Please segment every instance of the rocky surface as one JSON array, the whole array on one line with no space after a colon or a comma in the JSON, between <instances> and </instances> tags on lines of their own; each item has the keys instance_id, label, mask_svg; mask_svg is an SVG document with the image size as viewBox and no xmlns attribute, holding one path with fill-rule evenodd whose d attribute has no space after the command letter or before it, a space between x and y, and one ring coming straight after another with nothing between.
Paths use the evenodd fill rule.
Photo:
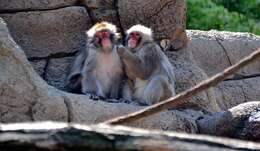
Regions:
<instances>
[{"instance_id":1,"label":"rocky surface","mask_svg":"<svg viewBox=\"0 0 260 151\"><path fill-rule=\"evenodd\" d=\"M187 31L188 39L185 30L185 13L186 9L185 2L180 0L157 1L125 0L88 0L84 1L60 0L49 1L49 0L22 1L14 0L8 1L0 0L0 17L4 18L0 20L0 121L5 123L14 122L50 120L91 124L101 122L110 118L135 111L145 107L122 103L109 103L101 100L97 101L90 100L88 96L71 94L64 92L64 81L69 65L79 50L84 49L85 43L85 30L98 21L105 20L115 23L124 37L124 31L133 24L140 23L153 28L155 38L164 49L176 51L165 51L175 69L176 75L176 92L181 92L195 85L201 81L219 72L232 65L251 52L260 45L260 37L246 33L237 33L213 31ZM214 117L221 109L228 111L233 107L241 103L252 101L259 101L260 95L260 60L255 63L243 69L237 74L228 78L216 87L203 92L189 100L192 103L178 110L169 110L129 125L145 128L182 131L190 133L199 133L198 120L206 116ZM240 120L244 127L235 132L238 138L249 139L259 139L259 133L254 132L259 130L259 107L256 112L250 111L250 116ZM189 37L190 42L186 44Z\"/></svg>"},{"instance_id":2,"label":"rocky surface","mask_svg":"<svg viewBox=\"0 0 260 151\"><path fill-rule=\"evenodd\" d=\"M76 3L77 0L7 0L9 1L4 0L0 0L0 12L4 12L2 11L9 12L21 11L36 10L41 10L52 9L62 7L70 6Z\"/></svg>"},{"instance_id":3,"label":"rocky surface","mask_svg":"<svg viewBox=\"0 0 260 151\"><path fill-rule=\"evenodd\" d=\"M220 32L214 30L207 32L193 30L191 31L187 31L189 37L191 41L190 42L187 49L191 51L194 59L199 67L205 71L208 76L211 76L217 73L222 71L229 66L233 65L241 59L255 50L260 47L260 37L249 33ZM260 91L259 87L260 83L260 58L254 63L253 63L241 70L236 74L220 84L216 89L216 96L218 103L221 108L225 110L232 107L244 102L254 101L258 101L260 96Z\"/></svg>"},{"instance_id":4,"label":"rocky surface","mask_svg":"<svg viewBox=\"0 0 260 151\"><path fill-rule=\"evenodd\" d=\"M48 56L54 55L58 56L63 54L70 53L77 51L84 47L85 41L85 32L91 25L91 23L84 7L68 7L60 9L47 11L27 12L20 12L13 14L2 14L0 15L7 23L9 29L13 36L15 41L20 45L25 52L28 57L33 59L42 58L48 58Z\"/></svg>"},{"instance_id":5,"label":"rocky surface","mask_svg":"<svg viewBox=\"0 0 260 151\"><path fill-rule=\"evenodd\" d=\"M0 150L11 151L22 150L39 151L37 150L52 151L63 151L80 150L97 151L95 150L104 151L110 150L117 151L131 151L135 150L142 151L192 151L255 151L260 151L260 144L252 142L235 140L234 139L220 138L208 136L202 136L172 132L151 131L133 128L118 126L99 125L91 126L68 124L64 123L45 122L41 123L33 123L11 124L6 125L2 124L0 126Z\"/></svg>"}]
</instances>

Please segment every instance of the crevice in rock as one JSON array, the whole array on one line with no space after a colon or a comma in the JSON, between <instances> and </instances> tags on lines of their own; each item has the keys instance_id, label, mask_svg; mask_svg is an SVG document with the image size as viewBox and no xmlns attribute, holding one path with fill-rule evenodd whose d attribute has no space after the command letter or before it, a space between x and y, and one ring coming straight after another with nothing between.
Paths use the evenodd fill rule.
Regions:
<instances>
[{"instance_id":1,"label":"crevice in rock","mask_svg":"<svg viewBox=\"0 0 260 151\"><path fill-rule=\"evenodd\" d=\"M123 45L124 43L125 45L125 39L126 35L124 31L124 29L121 22L120 15L119 11L118 0L113 0L113 6L116 12L116 16L118 23L118 24L122 38Z\"/></svg>"},{"instance_id":2,"label":"crevice in rock","mask_svg":"<svg viewBox=\"0 0 260 151\"><path fill-rule=\"evenodd\" d=\"M28 116L30 117L31 121L34 121L34 118L33 113L34 115L33 110L34 105L35 107L36 102L31 103L31 106L29 107Z\"/></svg>"},{"instance_id":3,"label":"crevice in rock","mask_svg":"<svg viewBox=\"0 0 260 151\"><path fill-rule=\"evenodd\" d=\"M241 88L244 99L244 102L247 102L248 100L246 95L245 90L241 84L240 88Z\"/></svg>"},{"instance_id":4,"label":"crevice in rock","mask_svg":"<svg viewBox=\"0 0 260 151\"><path fill-rule=\"evenodd\" d=\"M149 16L147 17L150 18L151 18L157 15L166 7L171 3L173 2L171 1L169 1L167 2L160 7L157 11Z\"/></svg>"},{"instance_id":5,"label":"crevice in rock","mask_svg":"<svg viewBox=\"0 0 260 151\"><path fill-rule=\"evenodd\" d=\"M73 121L73 114L72 109L73 111L72 106L70 100L65 96L63 96L65 107L66 105L68 115L66 116L68 117L67 122L69 122L69 123Z\"/></svg>"},{"instance_id":6,"label":"crevice in rock","mask_svg":"<svg viewBox=\"0 0 260 151\"><path fill-rule=\"evenodd\" d=\"M47 72L50 60L50 58L47 58L46 63L43 70L42 78L46 81L47 79L46 80L47 76Z\"/></svg>"},{"instance_id":7,"label":"crevice in rock","mask_svg":"<svg viewBox=\"0 0 260 151\"><path fill-rule=\"evenodd\" d=\"M76 51L68 53L64 52L60 52L53 54L47 55L49 56L37 57L38 56L34 57L29 57L28 60L31 61L33 61L45 60L49 59L60 58L71 57L75 56L78 51Z\"/></svg>"},{"instance_id":8,"label":"crevice in rock","mask_svg":"<svg viewBox=\"0 0 260 151\"><path fill-rule=\"evenodd\" d=\"M94 25L97 21L97 19L96 19L94 14L93 13L91 9L87 4L86 0L77 0L75 4L76 6L80 6L85 8L87 13L88 13L88 15L90 19L92 25Z\"/></svg>"},{"instance_id":9,"label":"crevice in rock","mask_svg":"<svg viewBox=\"0 0 260 151\"><path fill-rule=\"evenodd\" d=\"M24 9L10 9L0 10L0 14L13 14L23 12L27 13L25 12L37 12L41 11L39 12L46 11L50 11L60 9L66 8L74 6L81 6L79 5L67 5L63 6L49 8L35 9L32 8Z\"/></svg>"},{"instance_id":10,"label":"crevice in rock","mask_svg":"<svg viewBox=\"0 0 260 151\"><path fill-rule=\"evenodd\" d=\"M256 78L259 77L260 79L260 73L255 73L257 74L246 75L242 75L238 77L227 79L223 80L226 81L230 81L243 80L252 78Z\"/></svg>"},{"instance_id":11,"label":"crevice in rock","mask_svg":"<svg viewBox=\"0 0 260 151\"><path fill-rule=\"evenodd\" d=\"M220 45L224 52L227 58L230 65L231 67L232 65L232 63L227 51L220 41L222 39L220 39L216 37L217 38L215 38L217 43Z\"/></svg>"}]
</instances>

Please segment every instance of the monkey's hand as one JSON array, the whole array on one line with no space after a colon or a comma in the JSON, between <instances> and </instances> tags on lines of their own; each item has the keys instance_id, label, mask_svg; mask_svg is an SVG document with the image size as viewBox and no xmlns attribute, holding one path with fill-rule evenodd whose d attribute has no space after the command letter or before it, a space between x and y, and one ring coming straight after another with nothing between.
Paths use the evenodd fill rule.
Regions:
<instances>
[{"instance_id":1,"label":"monkey's hand","mask_svg":"<svg viewBox=\"0 0 260 151\"><path fill-rule=\"evenodd\" d=\"M117 52L120 57L123 57L125 53L127 50L124 46L120 45L119 47L118 45Z\"/></svg>"}]
</instances>

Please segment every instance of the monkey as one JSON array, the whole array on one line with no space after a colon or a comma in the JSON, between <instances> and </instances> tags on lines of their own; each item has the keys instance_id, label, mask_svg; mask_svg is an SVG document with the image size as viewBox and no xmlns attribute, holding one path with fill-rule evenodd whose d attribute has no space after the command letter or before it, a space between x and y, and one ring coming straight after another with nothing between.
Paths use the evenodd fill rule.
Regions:
<instances>
[{"instance_id":1,"label":"monkey","mask_svg":"<svg viewBox=\"0 0 260 151\"><path fill-rule=\"evenodd\" d=\"M132 99L137 101L141 104L150 105L157 103L163 100L171 97L175 95L175 77L172 65L166 55L162 52L161 48L157 45L153 39L151 29L142 25L135 25L127 30L125 39L126 47L120 46L118 49L118 53L125 67L125 71L128 78L128 80L124 87L123 94L123 99Z\"/></svg>"},{"instance_id":2,"label":"monkey","mask_svg":"<svg viewBox=\"0 0 260 151\"><path fill-rule=\"evenodd\" d=\"M95 99L118 99L119 95L120 87L122 79L124 74L123 69L123 65L119 56L116 49L117 45L116 44L119 37L118 32L117 34L116 26L110 23L106 22L97 23L86 32L87 40L86 49L78 55L73 65L68 79L69 83L75 82L71 84L72 89L81 89L81 93L86 94L91 96Z\"/></svg>"}]
</instances>

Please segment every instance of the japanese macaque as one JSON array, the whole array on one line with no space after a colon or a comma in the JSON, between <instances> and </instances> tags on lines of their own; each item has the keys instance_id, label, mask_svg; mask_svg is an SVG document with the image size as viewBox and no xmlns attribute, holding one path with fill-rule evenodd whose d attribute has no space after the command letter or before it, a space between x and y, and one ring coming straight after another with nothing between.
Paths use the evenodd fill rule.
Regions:
<instances>
[{"instance_id":1,"label":"japanese macaque","mask_svg":"<svg viewBox=\"0 0 260 151\"><path fill-rule=\"evenodd\" d=\"M84 94L88 94L94 98L103 99L118 99L123 76L123 65L120 59L116 49L116 43L118 39L118 35L116 31L116 27L112 24L106 22L102 22L94 25L91 29L87 31L87 44L86 49L78 55L73 65L71 70L71 74L68 76L68 80L71 86L71 89L81 89L80 91Z\"/></svg>"},{"instance_id":2,"label":"japanese macaque","mask_svg":"<svg viewBox=\"0 0 260 151\"><path fill-rule=\"evenodd\" d=\"M160 47L155 43L152 37L152 33L151 29L141 25L136 25L127 30L126 43L126 48L122 47L118 48L118 53L124 64L126 74L129 79L124 88L123 96L125 100L126 99L135 100L142 104L150 105L158 102L168 98L175 95L175 88L173 67L169 61L167 57L162 51Z\"/></svg>"}]
</instances>

